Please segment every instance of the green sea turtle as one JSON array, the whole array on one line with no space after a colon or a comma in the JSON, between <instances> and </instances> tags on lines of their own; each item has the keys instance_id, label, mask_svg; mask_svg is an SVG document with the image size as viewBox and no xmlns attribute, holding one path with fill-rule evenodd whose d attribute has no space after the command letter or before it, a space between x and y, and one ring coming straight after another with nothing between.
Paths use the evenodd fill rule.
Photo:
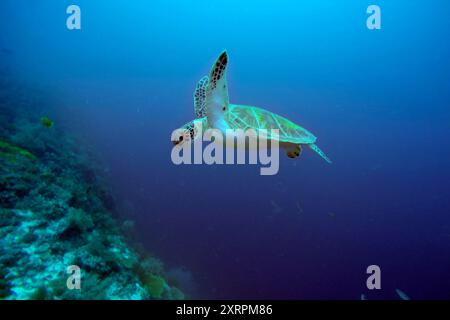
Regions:
<instances>
[{"instance_id":1,"label":"green sea turtle","mask_svg":"<svg viewBox=\"0 0 450 320\"><path fill-rule=\"evenodd\" d=\"M307 146L318 154L327 162L331 164L331 161L318 147L315 143L317 139L314 135L304 128L281 116L258 107L248 106L233 104L229 102L227 81L226 76L228 61L227 51L223 51L212 67L209 77L208 75L201 78L196 87L194 94L194 107L196 118L178 129L179 134L173 143L177 145L193 140L197 137L199 130L196 129L201 125L204 130L211 128L217 129L224 133L229 129L243 129L244 131L250 129L257 131L261 129L266 129L268 134L268 140L275 139L279 140L279 145L286 150L286 153L289 158L295 158L299 156L302 150L302 146ZM279 135L275 137L271 137L271 129L279 129Z\"/></svg>"}]
</instances>

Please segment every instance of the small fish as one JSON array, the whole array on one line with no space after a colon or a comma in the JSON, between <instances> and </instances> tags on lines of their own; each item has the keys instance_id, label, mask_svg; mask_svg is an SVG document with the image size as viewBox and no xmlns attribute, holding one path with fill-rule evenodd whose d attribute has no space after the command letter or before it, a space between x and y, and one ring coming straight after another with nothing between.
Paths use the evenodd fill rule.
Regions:
<instances>
[{"instance_id":1,"label":"small fish","mask_svg":"<svg viewBox=\"0 0 450 320\"><path fill-rule=\"evenodd\" d=\"M273 213L277 214L281 212L282 210L280 206L273 200L271 200L272 210Z\"/></svg>"},{"instance_id":2,"label":"small fish","mask_svg":"<svg viewBox=\"0 0 450 320\"><path fill-rule=\"evenodd\" d=\"M396 289L396 292L402 300L410 300L410 298L401 290L400 289Z\"/></svg>"},{"instance_id":3,"label":"small fish","mask_svg":"<svg viewBox=\"0 0 450 320\"><path fill-rule=\"evenodd\" d=\"M361 294L360 300L367 300L365 295L363 294Z\"/></svg>"},{"instance_id":4,"label":"small fish","mask_svg":"<svg viewBox=\"0 0 450 320\"><path fill-rule=\"evenodd\" d=\"M382 168L382 165L380 164L377 164L373 165L370 169L370 171L376 171Z\"/></svg>"},{"instance_id":5,"label":"small fish","mask_svg":"<svg viewBox=\"0 0 450 320\"><path fill-rule=\"evenodd\" d=\"M45 117L41 117L40 121L43 126L47 128L49 128L53 127L54 123L53 121L48 118L49 117L43 116Z\"/></svg>"},{"instance_id":6,"label":"small fish","mask_svg":"<svg viewBox=\"0 0 450 320\"><path fill-rule=\"evenodd\" d=\"M329 217L334 218L335 218L336 214L333 212L328 212Z\"/></svg>"},{"instance_id":7,"label":"small fish","mask_svg":"<svg viewBox=\"0 0 450 320\"><path fill-rule=\"evenodd\" d=\"M278 191L285 193L287 191L287 187L286 186L283 182L279 181L277 182L275 183L277 184L275 184Z\"/></svg>"},{"instance_id":8,"label":"small fish","mask_svg":"<svg viewBox=\"0 0 450 320\"><path fill-rule=\"evenodd\" d=\"M298 201L296 202L296 206L298 213L298 214L302 214L304 212L303 209Z\"/></svg>"}]
</instances>

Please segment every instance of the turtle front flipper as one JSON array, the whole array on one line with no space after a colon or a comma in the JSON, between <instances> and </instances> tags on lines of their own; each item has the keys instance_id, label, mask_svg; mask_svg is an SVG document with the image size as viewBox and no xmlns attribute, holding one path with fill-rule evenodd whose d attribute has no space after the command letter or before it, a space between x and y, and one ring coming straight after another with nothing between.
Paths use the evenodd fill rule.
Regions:
<instances>
[{"instance_id":1,"label":"turtle front flipper","mask_svg":"<svg viewBox=\"0 0 450 320\"><path fill-rule=\"evenodd\" d=\"M205 99L206 103L205 107L209 125L213 128L221 130L225 130L227 126L224 116L228 111L229 100L228 95L227 77L226 77L228 62L228 56L225 50L215 62L211 70L209 77L209 83L207 87Z\"/></svg>"},{"instance_id":2,"label":"turtle front flipper","mask_svg":"<svg viewBox=\"0 0 450 320\"><path fill-rule=\"evenodd\" d=\"M202 118L206 116L206 92L209 82L209 77L207 76L203 76L199 81L196 86L193 97L194 97L194 108L195 114L197 118Z\"/></svg>"},{"instance_id":3,"label":"turtle front flipper","mask_svg":"<svg viewBox=\"0 0 450 320\"><path fill-rule=\"evenodd\" d=\"M297 145L291 144L290 146L286 147L286 153L288 157L292 159L295 158L299 157L302 151L302 149L300 145L298 143Z\"/></svg>"}]
</instances>

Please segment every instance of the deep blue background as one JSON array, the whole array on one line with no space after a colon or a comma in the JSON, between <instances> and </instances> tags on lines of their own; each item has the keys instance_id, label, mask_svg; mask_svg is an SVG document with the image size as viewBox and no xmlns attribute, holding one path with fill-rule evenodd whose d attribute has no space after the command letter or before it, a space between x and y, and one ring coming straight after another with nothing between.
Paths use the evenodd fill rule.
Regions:
<instances>
[{"instance_id":1,"label":"deep blue background","mask_svg":"<svg viewBox=\"0 0 450 320\"><path fill-rule=\"evenodd\" d=\"M241 1L95 0L52 1L1 0L0 5L0 33L1 63L18 78L48 90L58 107L55 112L43 105L43 112L60 119L58 124L77 134L101 156L110 175L123 215L136 221L139 234L147 249L161 257L170 266L183 266L191 272L198 286L196 298L309 298L358 299L363 292L371 299L398 299L394 288L400 288L413 299L450 298L450 168L449 164L450 82L450 1L331 1ZM170 159L170 132L193 118L192 92L198 79L208 72L213 61L224 48L230 55L228 76L231 102L263 107L285 116L307 128L319 137L318 144L334 162L331 166L307 149L299 160L282 159L279 175L262 178L256 166L174 166ZM371 264L380 265L382 272L382 290L370 293L365 287L365 268ZM82 12L82 31L67 31L65 7L73 3L80 5ZM382 30L371 31L366 28L366 7L371 4L380 5L382 12Z\"/></svg>"}]
</instances>

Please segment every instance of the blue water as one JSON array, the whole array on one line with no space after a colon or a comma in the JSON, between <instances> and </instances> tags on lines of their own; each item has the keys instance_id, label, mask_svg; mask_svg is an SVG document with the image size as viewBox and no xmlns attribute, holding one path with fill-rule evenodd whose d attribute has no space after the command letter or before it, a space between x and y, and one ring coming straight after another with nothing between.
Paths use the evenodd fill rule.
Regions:
<instances>
[{"instance_id":1,"label":"blue water","mask_svg":"<svg viewBox=\"0 0 450 320\"><path fill-rule=\"evenodd\" d=\"M196 285L194 298L358 299L363 292L370 299L399 299L394 289L399 288L412 299L450 299L450 143L450 62L450 1L364 1L267 1L95 0L52 1L2 0L0 4L0 64L20 80L51 92L51 102L58 108L43 109L68 131L82 137L103 162L124 217L135 221L139 238L148 250L162 258L169 267L183 267L191 273ZM334 162L331 166L307 149L298 160L290 160L282 154L279 174L261 177L257 166L172 165L171 156L171 131L194 118L192 96L196 82L206 73L223 48L229 52L228 82L231 102L259 106L282 115L312 131L318 138L318 144ZM69 31L66 27L66 7L71 4L79 4L82 14L82 30ZM382 30L367 30L365 9L371 4L379 4L382 14ZM366 268L373 263L381 267L381 290L368 290Z\"/></svg>"}]
</instances>

